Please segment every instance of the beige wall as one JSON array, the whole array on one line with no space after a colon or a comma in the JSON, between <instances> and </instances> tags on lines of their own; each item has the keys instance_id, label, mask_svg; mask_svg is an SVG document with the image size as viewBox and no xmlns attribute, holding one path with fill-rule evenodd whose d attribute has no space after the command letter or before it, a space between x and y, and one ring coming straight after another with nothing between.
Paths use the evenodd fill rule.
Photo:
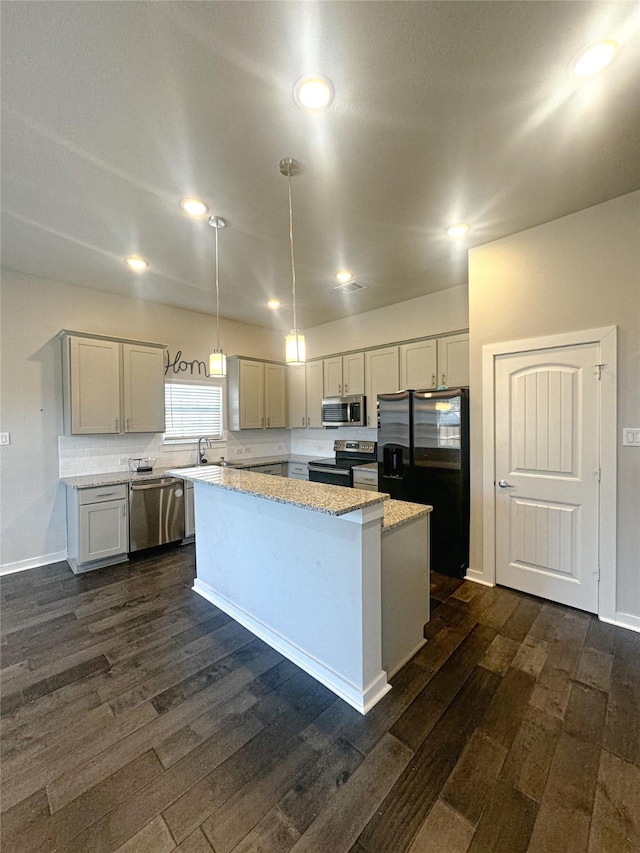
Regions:
<instances>
[{"instance_id":1,"label":"beige wall","mask_svg":"<svg viewBox=\"0 0 640 853\"><path fill-rule=\"evenodd\" d=\"M0 430L11 432L11 445L0 449L0 461L2 472L0 502L2 529L0 566L66 552L64 488L58 482L58 437L62 432L62 393L61 344L56 335L62 329L165 343L173 358L180 349L185 360L208 360L208 354L214 344L215 318L209 315L103 293L94 290L56 282L3 273L1 297L1 413ZM277 360L283 355L282 335L267 329L221 320L221 343L227 354L240 354Z\"/></svg>"},{"instance_id":2,"label":"beige wall","mask_svg":"<svg viewBox=\"0 0 640 853\"><path fill-rule=\"evenodd\" d=\"M329 354L370 348L398 341L433 336L466 329L468 325L468 292L465 284L459 287L438 292L305 330L307 346L307 357L311 359Z\"/></svg>"},{"instance_id":3,"label":"beige wall","mask_svg":"<svg viewBox=\"0 0 640 853\"><path fill-rule=\"evenodd\" d=\"M482 572L482 345L612 325L618 326L618 393L617 610L640 617L640 448L621 447L621 427L640 427L640 193L637 192L469 251L469 292L472 514L471 525L471 568Z\"/></svg>"}]
</instances>

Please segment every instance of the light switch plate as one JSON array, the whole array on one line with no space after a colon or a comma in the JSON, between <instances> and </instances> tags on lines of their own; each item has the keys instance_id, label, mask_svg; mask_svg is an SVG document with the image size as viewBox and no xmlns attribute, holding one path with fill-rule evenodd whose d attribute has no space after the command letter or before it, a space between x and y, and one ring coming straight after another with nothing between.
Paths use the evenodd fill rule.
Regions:
<instances>
[{"instance_id":1,"label":"light switch plate","mask_svg":"<svg viewBox=\"0 0 640 853\"><path fill-rule=\"evenodd\" d=\"M623 446L631 446L640 447L640 428L623 428Z\"/></svg>"},{"instance_id":2,"label":"light switch plate","mask_svg":"<svg viewBox=\"0 0 640 853\"><path fill-rule=\"evenodd\" d=\"M0 435L0 445L6 445L4 446L10 445L10 433L8 432L1 432Z\"/></svg>"}]
</instances>

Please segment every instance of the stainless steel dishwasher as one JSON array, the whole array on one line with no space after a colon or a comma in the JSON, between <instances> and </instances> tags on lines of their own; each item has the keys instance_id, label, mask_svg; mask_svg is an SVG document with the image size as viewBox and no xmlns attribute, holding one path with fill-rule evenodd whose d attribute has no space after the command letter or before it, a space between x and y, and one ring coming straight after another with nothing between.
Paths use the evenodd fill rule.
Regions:
<instances>
[{"instance_id":1,"label":"stainless steel dishwasher","mask_svg":"<svg viewBox=\"0 0 640 853\"><path fill-rule=\"evenodd\" d=\"M172 477L162 478L129 484L129 551L132 552L159 545L182 540L185 534L184 480Z\"/></svg>"}]
</instances>

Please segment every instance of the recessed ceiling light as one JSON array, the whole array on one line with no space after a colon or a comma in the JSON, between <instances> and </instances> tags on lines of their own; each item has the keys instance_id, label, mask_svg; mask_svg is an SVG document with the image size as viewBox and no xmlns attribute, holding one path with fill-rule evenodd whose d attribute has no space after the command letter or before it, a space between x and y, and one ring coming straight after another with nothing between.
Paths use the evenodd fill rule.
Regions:
<instances>
[{"instance_id":1,"label":"recessed ceiling light","mask_svg":"<svg viewBox=\"0 0 640 853\"><path fill-rule=\"evenodd\" d=\"M130 256L125 259L126 264L132 269L139 272L148 269L149 264L142 258L138 256Z\"/></svg>"},{"instance_id":2,"label":"recessed ceiling light","mask_svg":"<svg viewBox=\"0 0 640 853\"><path fill-rule=\"evenodd\" d=\"M334 96L334 91L332 83L327 78L320 75L308 75L299 79L295 85L294 90L294 98L299 107L309 110L319 110L328 107L332 101Z\"/></svg>"},{"instance_id":3,"label":"recessed ceiling light","mask_svg":"<svg viewBox=\"0 0 640 853\"><path fill-rule=\"evenodd\" d=\"M349 270L339 270L335 275L336 280L342 283L346 283L352 281L354 277L353 273Z\"/></svg>"},{"instance_id":4,"label":"recessed ceiling light","mask_svg":"<svg viewBox=\"0 0 640 853\"><path fill-rule=\"evenodd\" d=\"M209 208L204 202L197 198L189 197L190 198L185 198L180 201L180 207L187 215L196 217L203 216L208 212Z\"/></svg>"},{"instance_id":5,"label":"recessed ceiling light","mask_svg":"<svg viewBox=\"0 0 640 853\"><path fill-rule=\"evenodd\" d=\"M594 76L606 68L612 63L616 56L618 51L618 45L616 41L612 40L602 40L588 45L579 52L570 65L572 75L580 79Z\"/></svg>"},{"instance_id":6,"label":"recessed ceiling light","mask_svg":"<svg viewBox=\"0 0 640 853\"><path fill-rule=\"evenodd\" d=\"M452 239L459 239L463 238L468 235L470 228L469 224L461 222L450 225L447 227L445 232L448 237Z\"/></svg>"},{"instance_id":7,"label":"recessed ceiling light","mask_svg":"<svg viewBox=\"0 0 640 853\"><path fill-rule=\"evenodd\" d=\"M269 299L266 304L270 309L275 310L281 307L281 303L279 300L275 299Z\"/></svg>"}]
</instances>

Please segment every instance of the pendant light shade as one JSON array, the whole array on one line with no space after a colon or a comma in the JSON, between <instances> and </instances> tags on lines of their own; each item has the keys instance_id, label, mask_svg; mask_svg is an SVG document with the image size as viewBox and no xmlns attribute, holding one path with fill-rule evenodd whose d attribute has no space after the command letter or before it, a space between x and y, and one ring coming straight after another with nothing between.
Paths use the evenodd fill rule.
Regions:
<instances>
[{"instance_id":1,"label":"pendant light shade","mask_svg":"<svg viewBox=\"0 0 640 853\"><path fill-rule=\"evenodd\" d=\"M305 336L298 333L294 328L285 339L285 362L289 365L300 365L304 364L306 360L305 341Z\"/></svg>"},{"instance_id":2,"label":"pendant light shade","mask_svg":"<svg viewBox=\"0 0 640 853\"><path fill-rule=\"evenodd\" d=\"M300 365L305 363L306 359L305 340L304 335L300 334L297 328L296 307L296 283L294 254L293 221L291 187L291 177L296 175L299 170L299 164L291 158L286 158L280 161L279 170L288 180L289 226L289 237L292 275L293 328L285 339L285 362L289 365Z\"/></svg>"},{"instance_id":3,"label":"pendant light shade","mask_svg":"<svg viewBox=\"0 0 640 853\"><path fill-rule=\"evenodd\" d=\"M219 262L218 233L220 229L226 227L226 221L220 217L211 216L208 221L209 225L215 229L215 277L216 299L216 348L209 354L209 375L215 377L226 377L226 356L220 347L219 320Z\"/></svg>"}]
</instances>

